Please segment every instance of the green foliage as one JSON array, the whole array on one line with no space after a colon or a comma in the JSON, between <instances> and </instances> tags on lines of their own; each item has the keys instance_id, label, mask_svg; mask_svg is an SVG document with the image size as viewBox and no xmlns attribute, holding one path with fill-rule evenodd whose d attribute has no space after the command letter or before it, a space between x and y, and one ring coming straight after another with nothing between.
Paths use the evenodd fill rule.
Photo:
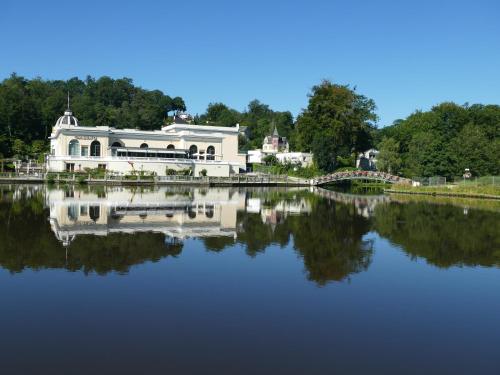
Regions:
<instances>
[{"instance_id":1,"label":"green foliage","mask_svg":"<svg viewBox=\"0 0 500 375\"><path fill-rule=\"evenodd\" d=\"M264 104L257 100L253 100L248 105L247 109L242 112L230 108L222 103L210 103L205 113L195 118L195 123L222 126L233 126L238 123L242 126L247 127L248 138L240 137L240 150L256 149L261 148L264 138L272 132L276 125L280 136L291 138L294 128L292 112L287 111L281 112L270 109L268 105Z\"/></svg>"},{"instance_id":2,"label":"green foliage","mask_svg":"<svg viewBox=\"0 0 500 375\"><path fill-rule=\"evenodd\" d=\"M207 174L207 170L206 169L202 169L199 173L201 177L202 175L204 178Z\"/></svg>"},{"instance_id":3,"label":"green foliage","mask_svg":"<svg viewBox=\"0 0 500 375\"><path fill-rule=\"evenodd\" d=\"M175 169L172 169L167 167L166 170L165 174L168 176L176 175L177 173Z\"/></svg>"},{"instance_id":4,"label":"green foliage","mask_svg":"<svg viewBox=\"0 0 500 375\"><path fill-rule=\"evenodd\" d=\"M114 79L104 76L98 79L88 76L84 81L74 77L66 81L58 80L27 79L12 73L10 77L0 82L0 152L4 157L23 156L38 158L47 150L47 139L56 120L64 111L67 105L67 92L71 97L71 107L82 125L107 125L119 128L137 128L149 130L158 129L162 126L169 111L186 110L185 102L179 97L171 98L158 90L149 91L133 85L132 80L128 78Z\"/></svg>"},{"instance_id":5,"label":"green foliage","mask_svg":"<svg viewBox=\"0 0 500 375\"><path fill-rule=\"evenodd\" d=\"M449 177L463 174L465 168L469 168L474 175L500 174L500 163L498 162L500 155L500 105L466 105L462 106L452 103L442 103L425 112L417 111L404 120L399 120L391 126L380 129L378 136L379 140L378 147L381 152L379 156L379 167L384 166L388 158L397 165L400 164L402 173L408 177L422 176L427 177L439 175ZM397 154L395 145L399 145Z\"/></svg>"},{"instance_id":6,"label":"green foliage","mask_svg":"<svg viewBox=\"0 0 500 375\"><path fill-rule=\"evenodd\" d=\"M266 156L261 160L263 161L265 165L269 166L278 165L279 163L279 162L276 156L271 154Z\"/></svg>"},{"instance_id":7,"label":"green foliage","mask_svg":"<svg viewBox=\"0 0 500 375\"><path fill-rule=\"evenodd\" d=\"M367 150L371 145L371 139L377 117L374 112L376 108L374 101L358 94L348 86L340 85L325 80L320 84L312 88L307 109L302 112L297 119L296 132L296 145L300 151L313 152L315 161L320 169L325 172L333 171L337 167L353 161L352 155L357 152Z\"/></svg>"},{"instance_id":8,"label":"green foliage","mask_svg":"<svg viewBox=\"0 0 500 375\"><path fill-rule=\"evenodd\" d=\"M400 154L400 147L399 142L392 138L384 138L379 145L379 153L377 157L377 169L381 171L387 172L393 174L397 174L401 168L402 160Z\"/></svg>"}]
</instances>

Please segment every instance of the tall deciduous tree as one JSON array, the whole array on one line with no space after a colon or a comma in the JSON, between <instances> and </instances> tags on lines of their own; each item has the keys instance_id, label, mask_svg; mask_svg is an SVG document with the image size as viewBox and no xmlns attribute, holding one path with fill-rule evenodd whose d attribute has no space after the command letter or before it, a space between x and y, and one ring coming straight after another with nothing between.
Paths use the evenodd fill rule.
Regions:
<instances>
[{"instance_id":1,"label":"tall deciduous tree","mask_svg":"<svg viewBox=\"0 0 500 375\"><path fill-rule=\"evenodd\" d=\"M379 146L379 153L377 157L377 167L379 170L395 174L398 173L401 167L402 161L399 150L400 144L392 138L384 138L381 142Z\"/></svg>"},{"instance_id":2,"label":"tall deciduous tree","mask_svg":"<svg viewBox=\"0 0 500 375\"><path fill-rule=\"evenodd\" d=\"M298 117L296 126L297 136L297 146L304 151L312 151L316 162L321 169L326 172L331 171L339 165L339 160L350 160L354 163L353 155L359 151L365 151L371 145L370 136L371 131L375 126L377 118L375 111L376 107L374 101L364 96L359 94L348 86L335 84L326 80L320 84L313 87L309 99L308 107Z\"/></svg>"}]
</instances>

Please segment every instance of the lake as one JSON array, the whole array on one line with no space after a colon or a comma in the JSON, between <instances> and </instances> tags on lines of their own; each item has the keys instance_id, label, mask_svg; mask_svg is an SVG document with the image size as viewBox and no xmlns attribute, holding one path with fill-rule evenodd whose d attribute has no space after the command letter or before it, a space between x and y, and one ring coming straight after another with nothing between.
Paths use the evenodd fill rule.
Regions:
<instances>
[{"instance_id":1,"label":"lake","mask_svg":"<svg viewBox=\"0 0 500 375\"><path fill-rule=\"evenodd\" d=\"M278 374L382 373L387 374L500 373L500 208L497 202L458 200L438 200L376 194L353 194L319 189L191 188L63 187L0 185L0 369L3 374L157 373Z\"/></svg>"}]
</instances>

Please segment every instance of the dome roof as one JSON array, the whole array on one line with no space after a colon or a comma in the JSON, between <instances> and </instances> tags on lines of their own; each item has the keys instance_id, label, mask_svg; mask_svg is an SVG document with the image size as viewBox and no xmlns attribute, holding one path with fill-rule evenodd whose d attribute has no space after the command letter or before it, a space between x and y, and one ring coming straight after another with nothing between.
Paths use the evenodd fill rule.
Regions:
<instances>
[{"instance_id":1,"label":"dome roof","mask_svg":"<svg viewBox=\"0 0 500 375\"><path fill-rule=\"evenodd\" d=\"M64 115L60 117L59 118L56 123L56 127L58 125L71 125L78 126L78 121L76 117L74 117L72 111L69 109L67 109L64 113Z\"/></svg>"}]
</instances>

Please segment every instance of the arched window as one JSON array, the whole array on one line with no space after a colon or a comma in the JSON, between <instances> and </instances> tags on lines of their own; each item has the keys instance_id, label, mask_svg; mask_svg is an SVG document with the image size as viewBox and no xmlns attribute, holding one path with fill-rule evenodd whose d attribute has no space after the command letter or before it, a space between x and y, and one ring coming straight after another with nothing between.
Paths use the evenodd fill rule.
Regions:
<instances>
[{"instance_id":1,"label":"arched window","mask_svg":"<svg viewBox=\"0 0 500 375\"><path fill-rule=\"evenodd\" d=\"M214 214L214 206L210 205L207 205L205 208L205 214L207 218L213 218Z\"/></svg>"},{"instance_id":2,"label":"arched window","mask_svg":"<svg viewBox=\"0 0 500 375\"><path fill-rule=\"evenodd\" d=\"M215 160L215 147L211 145L206 150L207 155L206 159L209 160Z\"/></svg>"},{"instance_id":3,"label":"arched window","mask_svg":"<svg viewBox=\"0 0 500 375\"><path fill-rule=\"evenodd\" d=\"M90 206L89 209L89 215L90 219L94 221L95 222L99 219L100 215L100 206Z\"/></svg>"},{"instance_id":4,"label":"arched window","mask_svg":"<svg viewBox=\"0 0 500 375\"><path fill-rule=\"evenodd\" d=\"M169 144L167 147L167 150L175 150L175 146L173 144Z\"/></svg>"},{"instance_id":5,"label":"arched window","mask_svg":"<svg viewBox=\"0 0 500 375\"><path fill-rule=\"evenodd\" d=\"M99 141L93 141L90 146L90 156L101 156L101 145Z\"/></svg>"},{"instance_id":6,"label":"arched window","mask_svg":"<svg viewBox=\"0 0 500 375\"><path fill-rule=\"evenodd\" d=\"M68 219L72 221L77 221L78 217L78 207L76 204L72 204L67 207L67 209Z\"/></svg>"},{"instance_id":7,"label":"arched window","mask_svg":"<svg viewBox=\"0 0 500 375\"><path fill-rule=\"evenodd\" d=\"M78 140L74 139L69 142L69 155L72 156L80 156L80 145Z\"/></svg>"},{"instance_id":8,"label":"arched window","mask_svg":"<svg viewBox=\"0 0 500 375\"><path fill-rule=\"evenodd\" d=\"M122 144L121 143L116 141L117 142L115 142L110 146L113 147L122 147Z\"/></svg>"},{"instance_id":9,"label":"arched window","mask_svg":"<svg viewBox=\"0 0 500 375\"><path fill-rule=\"evenodd\" d=\"M148 144L144 143L140 145L141 150L142 149L146 149L149 148Z\"/></svg>"},{"instance_id":10,"label":"arched window","mask_svg":"<svg viewBox=\"0 0 500 375\"><path fill-rule=\"evenodd\" d=\"M197 157L197 155L196 155L198 150L196 145L191 145L189 149L189 158L192 159L196 159Z\"/></svg>"}]
</instances>

